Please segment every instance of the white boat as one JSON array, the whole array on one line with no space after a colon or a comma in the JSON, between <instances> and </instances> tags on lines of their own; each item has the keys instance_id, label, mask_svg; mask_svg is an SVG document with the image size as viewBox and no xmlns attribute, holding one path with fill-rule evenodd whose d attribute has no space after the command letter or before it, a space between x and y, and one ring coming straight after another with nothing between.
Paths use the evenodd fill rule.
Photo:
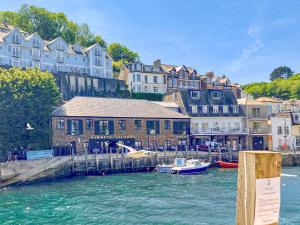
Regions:
<instances>
[{"instance_id":1,"label":"white boat","mask_svg":"<svg viewBox=\"0 0 300 225\"><path fill-rule=\"evenodd\" d=\"M175 167L172 168L172 172L178 174L188 175L189 174L198 174L202 172L207 170L210 165L210 163L203 162L199 160L193 159L189 160L188 160L185 166Z\"/></svg>"},{"instance_id":2,"label":"white boat","mask_svg":"<svg viewBox=\"0 0 300 225\"><path fill-rule=\"evenodd\" d=\"M136 150L133 148L132 147L117 143L118 146L121 147L122 147L128 150L128 153L126 155L127 157L132 158L138 159L140 158L153 157L158 153L154 152L145 150Z\"/></svg>"},{"instance_id":3,"label":"white boat","mask_svg":"<svg viewBox=\"0 0 300 225\"><path fill-rule=\"evenodd\" d=\"M174 167L178 167L185 166L187 161L185 158L175 158L174 163L170 165L164 164L160 164L156 166L155 171L159 173L172 173L172 168Z\"/></svg>"}]
</instances>

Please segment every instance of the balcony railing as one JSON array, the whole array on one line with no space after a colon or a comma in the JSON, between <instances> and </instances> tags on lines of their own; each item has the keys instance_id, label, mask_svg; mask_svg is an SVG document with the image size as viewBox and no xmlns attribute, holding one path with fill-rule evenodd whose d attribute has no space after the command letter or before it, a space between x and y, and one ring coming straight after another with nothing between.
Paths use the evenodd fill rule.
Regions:
<instances>
[{"instance_id":1,"label":"balcony railing","mask_svg":"<svg viewBox=\"0 0 300 225\"><path fill-rule=\"evenodd\" d=\"M191 134L194 135L218 135L235 134L249 134L249 129L247 128L209 128L205 129L199 128L191 128Z\"/></svg>"},{"instance_id":2,"label":"balcony railing","mask_svg":"<svg viewBox=\"0 0 300 225\"><path fill-rule=\"evenodd\" d=\"M250 133L251 134L269 134L269 129L267 128L251 128L249 129Z\"/></svg>"}]
</instances>

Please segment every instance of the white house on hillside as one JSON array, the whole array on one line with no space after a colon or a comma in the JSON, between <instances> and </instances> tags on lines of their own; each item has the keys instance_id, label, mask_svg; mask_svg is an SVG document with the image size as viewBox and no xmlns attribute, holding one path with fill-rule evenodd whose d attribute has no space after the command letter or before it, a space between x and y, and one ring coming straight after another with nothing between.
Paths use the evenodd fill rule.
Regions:
<instances>
[{"instance_id":1,"label":"white house on hillside","mask_svg":"<svg viewBox=\"0 0 300 225\"><path fill-rule=\"evenodd\" d=\"M280 150L289 148L293 148L293 140L291 132L292 130L292 121L291 116L289 112L284 112L286 113L279 113L272 117L271 116L272 132L272 142L273 150Z\"/></svg>"},{"instance_id":2,"label":"white house on hillside","mask_svg":"<svg viewBox=\"0 0 300 225\"><path fill-rule=\"evenodd\" d=\"M83 48L79 44L69 45L60 37L50 41L43 40L38 33L29 34L20 30L16 27L12 27L8 25L0 24L0 66L5 67L11 67L32 68L37 67L43 71L47 70L53 73L66 72L75 73L104 78L113 78L112 71L112 60L105 50L99 44L95 44L87 48Z\"/></svg>"}]
</instances>

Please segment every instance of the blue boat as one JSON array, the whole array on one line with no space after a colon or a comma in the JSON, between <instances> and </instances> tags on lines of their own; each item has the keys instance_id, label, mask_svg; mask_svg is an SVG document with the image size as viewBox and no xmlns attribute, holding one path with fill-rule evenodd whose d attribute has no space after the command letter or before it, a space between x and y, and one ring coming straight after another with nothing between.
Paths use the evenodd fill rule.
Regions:
<instances>
[{"instance_id":1,"label":"blue boat","mask_svg":"<svg viewBox=\"0 0 300 225\"><path fill-rule=\"evenodd\" d=\"M192 159L190 160L188 160L186 165L185 166L177 167L173 167L172 169L172 173L186 175L198 174L205 171L209 168L210 164L210 163L201 162L200 160Z\"/></svg>"},{"instance_id":2,"label":"blue boat","mask_svg":"<svg viewBox=\"0 0 300 225\"><path fill-rule=\"evenodd\" d=\"M157 165L155 169L156 172L159 173L172 173L172 168L175 167L181 167L186 165L187 161L185 158L176 158L174 161L174 163L170 165L162 164Z\"/></svg>"}]
</instances>

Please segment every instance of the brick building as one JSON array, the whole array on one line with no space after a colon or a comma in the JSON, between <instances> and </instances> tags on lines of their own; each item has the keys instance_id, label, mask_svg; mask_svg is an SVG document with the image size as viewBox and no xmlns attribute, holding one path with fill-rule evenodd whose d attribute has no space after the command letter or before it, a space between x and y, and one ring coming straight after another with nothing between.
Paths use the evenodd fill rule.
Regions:
<instances>
[{"instance_id":1,"label":"brick building","mask_svg":"<svg viewBox=\"0 0 300 225\"><path fill-rule=\"evenodd\" d=\"M189 145L189 120L188 116L170 110L152 102L144 100L86 97L76 97L71 100L57 109L52 114L52 145L54 149L66 149L72 147L75 153L80 154L84 153L84 147L85 145L90 153L96 148L103 152L107 151L108 148L114 151L117 149L116 143L122 143L126 145L133 146L138 149L148 149L153 150L166 149L170 150L175 148L184 149Z\"/></svg>"}]
</instances>

